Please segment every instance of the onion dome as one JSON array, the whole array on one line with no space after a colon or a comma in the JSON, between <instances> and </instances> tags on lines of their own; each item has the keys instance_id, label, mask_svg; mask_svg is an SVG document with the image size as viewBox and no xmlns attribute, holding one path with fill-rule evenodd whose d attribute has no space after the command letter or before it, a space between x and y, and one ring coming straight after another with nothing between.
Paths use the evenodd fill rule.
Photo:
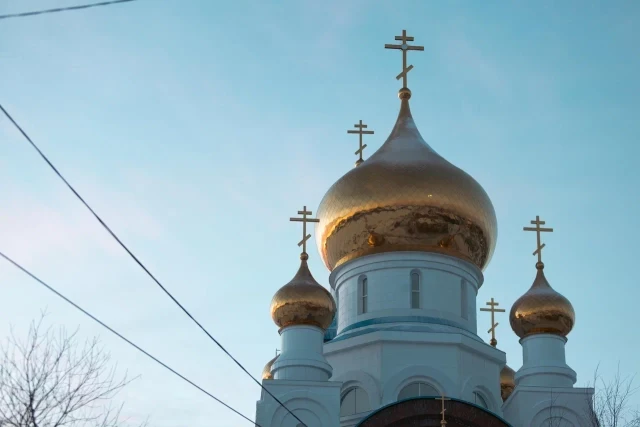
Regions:
<instances>
[{"instance_id":1,"label":"onion dome","mask_svg":"<svg viewBox=\"0 0 640 427\"><path fill-rule=\"evenodd\" d=\"M269 380L273 379L273 375L271 371L273 365L280 355L278 354L267 363L264 367L262 373L262 379L265 380Z\"/></svg>"},{"instance_id":2,"label":"onion dome","mask_svg":"<svg viewBox=\"0 0 640 427\"><path fill-rule=\"evenodd\" d=\"M304 251L301 255L301 265L294 278L276 292L271 303L271 316L275 324L281 328L296 325L313 325L325 330L331 325L336 312L336 304L328 290L316 282L309 270L307 263L308 256Z\"/></svg>"},{"instance_id":3,"label":"onion dome","mask_svg":"<svg viewBox=\"0 0 640 427\"><path fill-rule=\"evenodd\" d=\"M568 299L553 289L548 282L543 271L545 265L541 262L536 263L537 275L530 289L513 304L510 314L510 323L514 332L521 338L536 334L554 334L566 337L573 328L575 320L575 312Z\"/></svg>"},{"instance_id":4,"label":"onion dome","mask_svg":"<svg viewBox=\"0 0 640 427\"><path fill-rule=\"evenodd\" d=\"M397 121L388 139L372 156L340 178L327 192L319 206L316 242L325 265L331 270L345 262L368 254L399 251L421 251L443 253L472 262L483 270L490 261L497 239L497 224L494 208L484 189L469 175L443 158L425 142L417 128L409 107L410 91L405 88L400 91L401 106Z\"/></svg>"},{"instance_id":5,"label":"onion dome","mask_svg":"<svg viewBox=\"0 0 640 427\"><path fill-rule=\"evenodd\" d=\"M500 378L501 396L504 402L506 401L515 388L515 371L506 364L505 367L501 370L500 374Z\"/></svg>"}]
</instances>

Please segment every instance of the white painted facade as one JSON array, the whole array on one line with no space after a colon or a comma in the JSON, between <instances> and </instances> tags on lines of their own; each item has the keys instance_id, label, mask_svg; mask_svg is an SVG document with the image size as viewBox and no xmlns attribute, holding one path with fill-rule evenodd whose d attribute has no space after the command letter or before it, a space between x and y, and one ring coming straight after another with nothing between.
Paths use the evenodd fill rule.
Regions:
<instances>
[{"instance_id":1,"label":"white painted facade","mask_svg":"<svg viewBox=\"0 0 640 427\"><path fill-rule=\"evenodd\" d=\"M310 427L338 426L339 419L340 395L341 383L333 381L328 381L332 374L332 368L323 355L324 331L318 327L305 325L297 325L284 328L280 331L282 348L281 353L272 366L273 380L263 380L263 385L273 396L263 390L261 400L257 402L256 423L261 426L297 427L301 424ZM281 403L301 420L303 424L282 407ZM276 401L274 395L280 402Z\"/></svg>"},{"instance_id":2,"label":"white painted facade","mask_svg":"<svg viewBox=\"0 0 640 427\"><path fill-rule=\"evenodd\" d=\"M325 356L334 369L332 380L343 382L342 395L354 387L361 387L367 394L370 406L368 411L341 419L341 426L353 426L372 411L398 400L400 392L408 385L417 382L428 384L429 395L443 395L475 402L474 392L480 395L490 410L498 415L502 415L500 394L499 373L506 362L504 353L486 344L477 336L476 297L484 277L476 266L456 258L436 253L418 252L392 252L362 257L341 265L332 272L329 282L337 297L338 307L336 338L325 344ZM419 279L416 299L415 280L416 274ZM367 295L363 295L363 286L366 282Z\"/></svg>"},{"instance_id":3,"label":"white painted facade","mask_svg":"<svg viewBox=\"0 0 640 427\"><path fill-rule=\"evenodd\" d=\"M504 353L484 342L477 334L477 293L483 282L483 275L476 265L443 254L420 252L392 252L360 257L337 267L331 274L329 280L338 309L334 325L325 333L316 327L304 326L289 327L281 331L282 353L271 368L274 379L262 381L265 387L310 427L355 426L365 417L379 408L417 393L426 396L441 395L464 400L485 408L515 427L548 427L550 418L563 417L562 423L554 422L553 426L572 427L587 426L583 419L588 399L594 390L573 388L577 375L565 363L565 338L547 334L530 336L522 340L524 363L516 375L516 388L504 404L500 392L500 372L507 361ZM256 422L263 427L299 427L300 423L264 392L258 404Z\"/></svg>"},{"instance_id":4,"label":"white painted facade","mask_svg":"<svg viewBox=\"0 0 640 427\"><path fill-rule=\"evenodd\" d=\"M507 420L511 419L514 426L591 427L588 421L588 406L595 391L591 388L573 388L576 381L576 373L566 364L565 349L567 338L550 334L539 334L522 338L520 342L523 348L523 365L517 372L515 376L516 387L503 406L504 413Z\"/></svg>"},{"instance_id":5,"label":"white painted facade","mask_svg":"<svg viewBox=\"0 0 640 427\"><path fill-rule=\"evenodd\" d=\"M548 387L525 386L519 385L503 405L505 419L515 427L592 427L587 418L588 410L588 403L593 394L593 389L566 387Z\"/></svg>"}]
</instances>

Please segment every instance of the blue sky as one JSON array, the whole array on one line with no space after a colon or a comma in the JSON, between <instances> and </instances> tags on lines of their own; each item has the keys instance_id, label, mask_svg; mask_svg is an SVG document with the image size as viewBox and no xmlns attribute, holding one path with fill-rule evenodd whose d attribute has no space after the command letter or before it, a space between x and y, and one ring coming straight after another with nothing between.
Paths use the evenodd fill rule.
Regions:
<instances>
[{"instance_id":1,"label":"blue sky","mask_svg":"<svg viewBox=\"0 0 640 427\"><path fill-rule=\"evenodd\" d=\"M640 211L637 194L640 123L640 57L638 53L640 2L541 1L525 4L497 2L393 2L369 1L283 2L142 0L130 4L0 22L0 100L75 186L171 291L257 377L280 343L276 328L269 316L269 299L296 272L300 229L287 221L304 204L314 210L331 184L354 165L357 138L345 132L361 118L377 133L367 140L369 155L385 140L397 116L400 54L382 48L405 28L426 51L410 55L413 114L424 138L443 156L475 177L493 200L500 226L497 248L478 296L478 307L493 296L507 308L530 286L535 275L535 235L520 231L538 214L556 231L544 237L546 271L550 283L572 301L578 317L567 346L567 359L584 385L599 362L604 376L611 376L619 361L623 374L638 372L637 305L640 295L635 269ZM260 389L214 346L116 245L5 119L0 119L0 248L117 329L252 418ZM152 426L236 426L244 421L112 337L8 265L0 262L0 332L5 334L10 322L20 331L47 306L51 323L80 327L83 335L99 334L121 368L141 377L122 393L129 417L151 417ZM521 366L521 347L502 315L497 339L513 368ZM0 14L75 4L59 0L0 1ZM316 279L327 285L329 276L313 247L310 264ZM479 332L489 328L489 319L481 315Z\"/></svg>"}]
</instances>

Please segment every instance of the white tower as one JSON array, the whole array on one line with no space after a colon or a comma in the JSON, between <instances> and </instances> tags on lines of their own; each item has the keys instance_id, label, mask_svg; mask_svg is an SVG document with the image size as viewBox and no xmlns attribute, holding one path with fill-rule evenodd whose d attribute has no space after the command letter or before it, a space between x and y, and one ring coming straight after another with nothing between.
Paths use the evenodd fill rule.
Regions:
<instances>
[{"instance_id":1,"label":"white tower","mask_svg":"<svg viewBox=\"0 0 640 427\"><path fill-rule=\"evenodd\" d=\"M306 243L310 236L306 231L306 223L318 221L307 217L312 213L305 208L298 212L303 217L290 220L303 222L303 238L299 245L303 246L300 268L292 280L276 292L271 303L271 315L273 320L280 329L281 343L281 353L267 364L263 372L263 385L269 393L263 391L261 399L257 404L256 423L263 427L329 427L338 426L338 416L340 384L328 381L332 374L332 368L323 355L324 332L330 325L336 313L335 301L329 292L315 281L309 270L307 262Z\"/></svg>"},{"instance_id":2,"label":"white tower","mask_svg":"<svg viewBox=\"0 0 640 427\"><path fill-rule=\"evenodd\" d=\"M406 53L423 47L408 45L414 39L403 32L398 44L385 47L401 50L403 58L403 88L399 91L400 109L396 123L388 138L375 153L342 176L328 191L319 206L316 236L318 249L331 274L329 279L339 308L335 337L326 343L324 354L333 368L333 380L343 382L341 393L341 427L355 426L370 414L387 405L410 398L444 396L465 402L495 417L501 415L500 373L505 364L505 354L487 344L477 335L476 296L484 280L482 270L489 264L497 239L497 227L494 209L484 189L469 175L439 155L421 136L410 110L411 91L407 87L407 74L414 66L407 66ZM425 413L427 417L439 415L439 405L433 414Z\"/></svg>"},{"instance_id":3,"label":"white tower","mask_svg":"<svg viewBox=\"0 0 640 427\"><path fill-rule=\"evenodd\" d=\"M537 248L533 255L538 255L536 277L530 289L514 303L510 315L511 327L519 337L523 350L523 365L514 376L515 388L503 406L505 415L515 426L544 427L551 425L561 427L583 427L588 425L586 418L594 389L573 387L576 382L576 373L566 364L565 351L566 337L573 328L575 320L575 312L569 300L552 288L545 277L541 253L545 245L541 243L540 233L554 231L550 228L540 228L546 223L537 216L535 221L531 221L535 228L524 227L526 231L535 231L537 235Z\"/></svg>"}]
</instances>

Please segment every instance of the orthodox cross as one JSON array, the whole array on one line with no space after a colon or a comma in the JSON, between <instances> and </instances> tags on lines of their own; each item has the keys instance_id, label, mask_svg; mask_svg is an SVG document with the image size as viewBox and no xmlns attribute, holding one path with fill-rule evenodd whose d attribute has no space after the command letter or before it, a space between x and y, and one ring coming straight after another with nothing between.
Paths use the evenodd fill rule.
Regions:
<instances>
[{"instance_id":1,"label":"orthodox cross","mask_svg":"<svg viewBox=\"0 0 640 427\"><path fill-rule=\"evenodd\" d=\"M441 397L437 398L436 399L436 400L440 400L442 403L442 409L440 415L441 413L442 417L441 422L440 421L441 426L445 426L447 423L445 419L445 410L446 412L445 405L445 401L449 401L450 399L451 398L446 398L443 394Z\"/></svg>"},{"instance_id":2,"label":"orthodox cross","mask_svg":"<svg viewBox=\"0 0 640 427\"><path fill-rule=\"evenodd\" d=\"M368 146L365 144L363 144L363 134L374 134L374 131L368 131L362 130L367 128L369 125L363 124L362 120L359 120L359 123L353 126L359 130L348 130L347 133L350 134L359 134L359 149L353 154L359 155L359 159L356 162L356 167L364 161L362 156L364 148Z\"/></svg>"},{"instance_id":3,"label":"orthodox cross","mask_svg":"<svg viewBox=\"0 0 640 427\"><path fill-rule=\"evenodd\" d=\"M541 253L543 248L546 246L543 242L541 245L541 232L553 232L553 228L543 228L539 226L545 225L545 221L540 220L539 216L536 216L536 220L530 222L536 226L534 227L524 227L523 230L526 231L535 231L537 235L537 249L532 254L538 256L538 262L542 263Z\"/></svg>"},{"instance_id":4,"label":"orthodox cross","mask_svg":"<svg viewBox=\"0 0 640 427\"><path fill-rule=\"evenodd\" d=\"M276 348L275 352L275 356L278 357L280 350Z\"/></svg>"},{"instance_id":5,"label":"orthodox cross","mask_svg":"<svg viewBox=\"0 0 640 427\"><path fill-rule=\"evenodd\" d=\"M298 211L298 215L302 215L302 218L290 218L290 221L299 222L303 222L303 239L297 245L303 247L303 254L306 254L306 242L311 236L309 233L308 235L306 227L307 223L318 223L320 219L312 218L308 218L307 216L312 214L312 212L307 210L306 206L304 206L302 211Z\"/></svg>"},{"instance_id":6,"label":"orthodox cross","mask_svg":"<svg viewBox=\"0 0 640 427\"><path fill-rule=\"evenodd\" d=\"M396 78L398 81L401 77L403 80L403 88L407 88L407 73L413 68L413 64L407 67L407 53L409 50L424 51L424 46L410 46L406 43L414 41L414 37L406 35L406 30L402 30L402 36L395 36L395 40L403 42L398 45L389 44L385 44L385 48L390 49L398 49L402 51L403 65L403 70Z\"/></svg>"},{"instance_id":7,"label":"orthodox cross","mask_svg":"<svg viewBox=\"0 0 640 427\"><path fill-rule=\"evenodd\" d=\"M491 312L491 327L487 332L492 334L492 337L490 343L493 347L496 347L497 343L495 336L495 330L498 324L495 320L495 313L500 312L505 312L505 309L501 309L495 308L500 304L494 301L494 298L491 298L491 301L486 303L490 308L480 308L480 311Z\"/></svg>"}]
</instances>

